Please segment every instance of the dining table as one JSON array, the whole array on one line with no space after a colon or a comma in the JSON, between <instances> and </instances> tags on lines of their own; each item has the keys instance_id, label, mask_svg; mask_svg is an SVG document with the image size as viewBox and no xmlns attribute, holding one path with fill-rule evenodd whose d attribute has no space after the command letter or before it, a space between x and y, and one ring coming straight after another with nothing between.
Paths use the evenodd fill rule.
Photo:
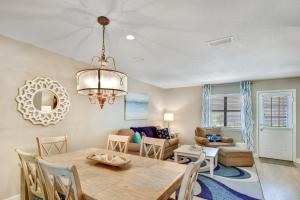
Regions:
<instances>
[{"instance_id":1,"label":"dining table","mask_svg":"<svg viewBox=\"0 0 300 200\"><path fill-rule=\"evenodd\" d=\"M118 200L122 199L127 200L166 200L179 188L185 172L186 165L176 163L176 162L152 159L135 155L122 153L98 148L90 148L61 154L54 155L44 158L47 161L55 164L66 165L75 165L78 172L83 194L85 199L96 200ZM130 160L130 163L122 167L114 167L103 164L87 159L89 155L99 153L112 154L122 156Z\"/></svg>"}]
</instances>

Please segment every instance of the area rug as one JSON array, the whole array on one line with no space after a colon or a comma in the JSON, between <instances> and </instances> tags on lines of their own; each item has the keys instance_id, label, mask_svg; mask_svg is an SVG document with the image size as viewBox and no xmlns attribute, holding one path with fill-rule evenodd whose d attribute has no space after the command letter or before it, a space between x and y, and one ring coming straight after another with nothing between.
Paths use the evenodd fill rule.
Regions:
<instances>
[{"instance_id":1,"label":"area rug","mask_svg":"<svg viewBox=\"0 0 300 200\"><path fill-rule=\"evenodd\" d=\"M255 165L252 167L226 167L219 163L214 170L214 175L212 178L209 173L209 164L206 160L202 165L194 190L194 195L203 199L214 200L251 200L264 199L260 183L259 178L256 171Z\"/></svg>"}]
</instances>

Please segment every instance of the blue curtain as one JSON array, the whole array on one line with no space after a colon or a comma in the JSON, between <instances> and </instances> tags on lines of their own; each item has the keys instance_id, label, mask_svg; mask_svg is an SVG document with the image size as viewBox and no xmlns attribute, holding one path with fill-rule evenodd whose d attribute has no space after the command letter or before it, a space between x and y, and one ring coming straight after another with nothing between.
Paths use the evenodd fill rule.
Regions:
<instances>
[{"instance_id":1,"label":"blue curtain","mask_svg":"<svg viewBox=\"0 0 300 200\"><path fill-rule=\"evenodd\" d=\"M251 85L251 82L249 81L243 81L241 82L240 83L240 90L241 110L241 124L243 140L249 150L253 150L253 124L252 105Z\"/></svg>"},{"instance_id":2,"label":"blue curtain","mask_svg":"<svg viewBox=\"0 0 300 200\"><path fill-rule=\"evenodd\" d=\"M203 89L202 106L202 127L210 127L211 125L211 86L209 83L208 85L204 85Z\"/></svg>"}]
</instances>

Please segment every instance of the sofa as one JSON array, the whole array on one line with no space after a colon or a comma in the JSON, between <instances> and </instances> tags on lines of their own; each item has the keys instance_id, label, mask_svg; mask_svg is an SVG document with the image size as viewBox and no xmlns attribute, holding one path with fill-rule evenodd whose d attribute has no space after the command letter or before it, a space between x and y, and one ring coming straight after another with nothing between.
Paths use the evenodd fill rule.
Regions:
<instances>
[{"instance_id":1,"label":"sofa","mask_svg":"<svg viewBox=\"0 0 300 200\"><path fill-rule=\"evenodd\" d=\"M235 145L233 139L229 137L224 137L224 136L220 128L205 128L197 127L195 130L195 137L194 137L196 144L201 145L199 146L216 147L226 147L233 146ZM210 142L207 137L208 134L212 135L213 134L220 134L221 136L221 141L219 142Z\"/></svg>"},{"instance_id":2,"label":"sofa","mask_svg":"<svg viewBox=\"0 0 300 200\"><path fill-rule=\"evenodd\" d=\"M161 129L160 128L159 126L150 126L148 127L133 127L125 129L120 129L116 134L118 135L129 136L129 142L128 149L128 153L132 154L139 155L141 145L133 142L133 136L135 131L138 131L139 133L143 132L147 137L151 137L158 138L157 133L157 129ZM177 138L176 134L170 134L171 138L172 139L167 139L165 143L165 147L163 155L163 159L167 159L173 156L173 151L178 148L179 143L179 139Z\"/></svg>"}]
</instances>

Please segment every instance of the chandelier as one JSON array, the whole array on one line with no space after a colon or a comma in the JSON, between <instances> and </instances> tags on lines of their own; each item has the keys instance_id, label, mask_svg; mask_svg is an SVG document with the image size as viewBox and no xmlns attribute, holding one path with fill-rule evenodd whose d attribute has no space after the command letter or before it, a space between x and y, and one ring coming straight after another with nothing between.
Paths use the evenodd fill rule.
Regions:
<instances>
[{"instance_id":1,"label":"chandelier","mask_svg":"<svg viewBox=\"0 0 300 200\"><path fill-rule=\"evenodd\" d=\"M102 110L104 106L105 102L112 104L114 103L117 96L123 96L127 94L127 75L117 70L115 64L115 60L112 56L107 56L105 52L105 26L109 24L109 19L104 16L98 17L98 22L102 27L102 50L100 56L94 56L92 59L92 64L95 58L96 58L100 66L97 68L91 68L91 67L78 71L76 75L77 79L77 90L79 94L87 95L91 103L96 104L97 100Z\"/></svg>"}]
</instances>

